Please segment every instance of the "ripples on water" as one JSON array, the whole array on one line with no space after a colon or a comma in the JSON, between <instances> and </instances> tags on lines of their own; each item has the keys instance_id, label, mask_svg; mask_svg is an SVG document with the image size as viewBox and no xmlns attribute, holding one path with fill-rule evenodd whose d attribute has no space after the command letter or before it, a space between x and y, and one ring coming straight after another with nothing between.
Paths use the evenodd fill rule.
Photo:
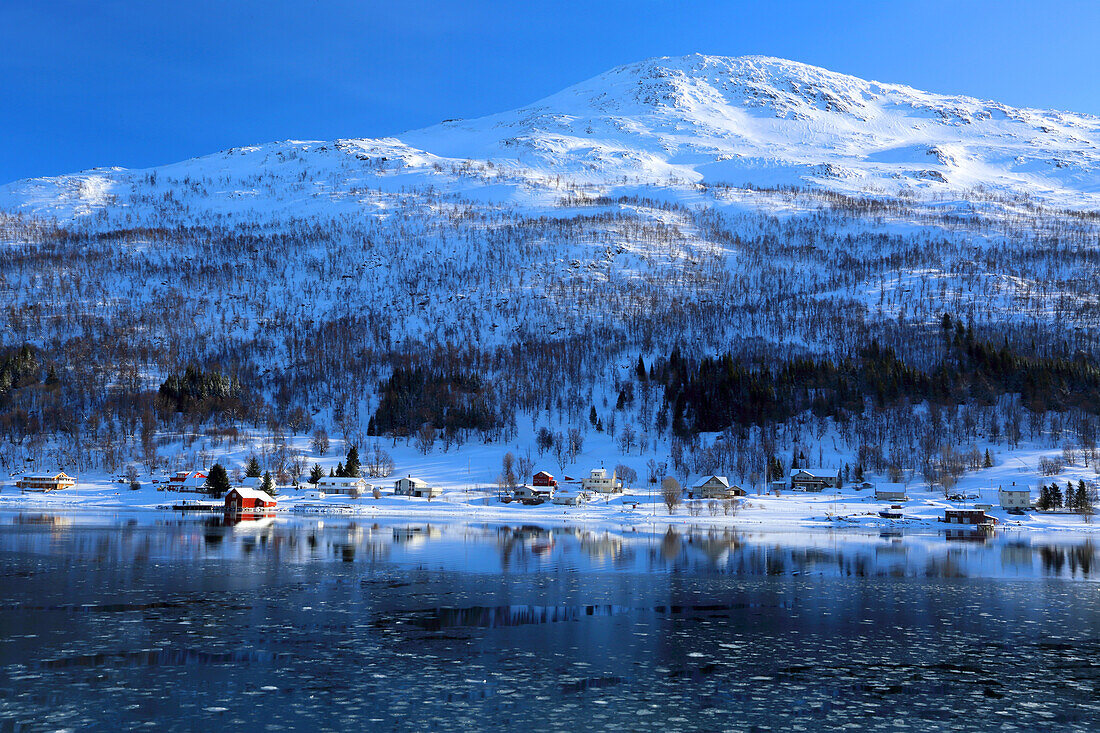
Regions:
<instances>
[{"instance_id":1,"label":"ripples on water","mask_svg":"<svg viewBox=\"0 0 1100 733\"><path fill-rule=\"evenodd\" d=\"M0 526L0 730L127 729L146 726L159 730L227 727L432 730L537 727L554 731L594 725L607 730L809 730L847 726L868 730L1095 730L1100 724L1100 584L1093 582L1098 549L1082 538L1030 540L1027 536L885 536L857 533L741 534L723 531L663 531L458 525L375 525L343 520L270 520L233 524L214 518L6 515Z\"/></svg>"}]
</instances>

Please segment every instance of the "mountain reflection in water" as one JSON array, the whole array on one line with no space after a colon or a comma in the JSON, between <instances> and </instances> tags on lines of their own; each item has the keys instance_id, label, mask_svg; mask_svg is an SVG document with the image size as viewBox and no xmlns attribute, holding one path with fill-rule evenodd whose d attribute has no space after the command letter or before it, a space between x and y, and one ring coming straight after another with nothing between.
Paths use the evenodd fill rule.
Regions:
<instances>
[{"instance_id":1,"label":"mountain reflection in water","mask_svg":"<svg viewBox=\"0 0 1100 733\"><path fill-rule=\"evenodd\" d=\"M0 730L260 728L455 730L516 728L690 731L727 729L1006 730L1092 731L1100 728L1100 616L1097 612L1096 546L1087 536L1007 534L960 535L801 531L780 533L689 528L418 523L279 516L256 521L195 516L74 514L0 514Z\"/></svg>"}]
</instances>

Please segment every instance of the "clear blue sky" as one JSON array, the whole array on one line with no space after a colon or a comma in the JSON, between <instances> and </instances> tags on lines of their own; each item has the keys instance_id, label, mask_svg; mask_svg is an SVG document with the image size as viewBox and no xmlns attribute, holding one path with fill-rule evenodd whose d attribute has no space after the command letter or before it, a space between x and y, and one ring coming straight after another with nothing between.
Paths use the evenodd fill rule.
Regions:
<instances>
[{"instance_id":1,"label":"clear blue sky","mask_svg":"<svg viewBox=\"0 0 1100 733\"><path fill-rule=\"evenodd\" d=\"M898 82L933 91L968 94L1021 106L1048 107L1100 114L1100 3L1092 0L905 2L898 0L735 1L649 0L583 2L391 0L387 2L307 0L218 1L4 0L0 4L0 113L3 119L0 182L108 165L140 167L167 163L237 145L285 139L385 136L453 117L472 117L514 108L617 65L655 56L697 52L720 55L762 54L785 57L876 80Z\"/></svg>"}]
</instances>

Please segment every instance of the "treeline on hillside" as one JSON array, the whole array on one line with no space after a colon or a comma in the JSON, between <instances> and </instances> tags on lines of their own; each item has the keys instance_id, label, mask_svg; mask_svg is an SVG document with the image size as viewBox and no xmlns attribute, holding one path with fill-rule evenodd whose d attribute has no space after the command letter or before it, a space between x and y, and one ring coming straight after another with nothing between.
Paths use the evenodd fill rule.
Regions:
<instances>
[{"instance_id":1,"label":"treeline on hillside","mask_svg":"<svg viewBox=\"0 0 1100 733\"><path fill-rule=\"evenodd\" d=\"M18 347L12 347L0 349L0 407L10 404L13 391L32 385L40 383L43 378L43 367L36 349L32 346L24 344ZM47 380L56 382L56 377L51 370Z\"/></svg>"},{"instance_id":2,"label":"treeline on hillside","mask_svg":"<svg viewBox=\"0 0 1100 733\"><path fill-rule=\"evenodd\" d=\"M236 376L225 375L216 369L206 369L193 365L188 365L182 375L170 374L160 386L158 394L158 401L162 408L167 411L202 416L207 416L217 413L227 413L240 412L245 396Z\"/></svg>"},{"instance_id":3,"label":"treeline on hillside","mask_svg":"<svg viewBox=\"0 0 1100 733\"><path fill-rule=\"evenodd\" d=\"M742 364L731 354L698 360L684 359L677 348L653 365L646 376L665 386L663 410L674 434L684 436L700 432L722 431L730 427L781 423L804 411L841 420L863 413L868 399L877 407L893 406L905 400L915 404L926 401L939 405L992 404L1003 394L1018 394L1024 406L1033 412L1077 410L1100 415L1100 367L1092 357L1043 356L1029 355L1005 342L999 345L975 337L973 330L945 316L942 324L946 355L932 371L923 371L904 362L893 349L873 341L847 360L795 358L776 364Z\"/></svg>"},{"instance_id":4,"label":"treeline on hillside","mask_svg":"<svg viewBox=\"0 0 1100 733\"><path fill-rule=\"evenodd\" d=\"M432 370L421 367L399 367L379 386L379 404L368 424L368 435L411 436L427 425L442 432L444 436L455 437L470 431L490 431L502 427L504 422L494 393L480 376L472 372Z\"/></svg>"}]
</instances>

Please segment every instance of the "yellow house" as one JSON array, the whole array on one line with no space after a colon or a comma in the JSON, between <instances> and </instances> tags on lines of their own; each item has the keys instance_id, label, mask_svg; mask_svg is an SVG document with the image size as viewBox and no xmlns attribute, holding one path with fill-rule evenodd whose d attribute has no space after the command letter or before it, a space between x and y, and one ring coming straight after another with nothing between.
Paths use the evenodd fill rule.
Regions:
<instances>
[{"instance_id":1,"label":"yellow house","mask_svg":"<svg viewBox=\"0 0 1100 733\"><path fill-rule=\"evenodd\" d=\"M15 483L16 488L26 491L52 491L75 487L75 480L62 472L56 474L31 474L25 475Z\"/></svg>"}]
</instances>

